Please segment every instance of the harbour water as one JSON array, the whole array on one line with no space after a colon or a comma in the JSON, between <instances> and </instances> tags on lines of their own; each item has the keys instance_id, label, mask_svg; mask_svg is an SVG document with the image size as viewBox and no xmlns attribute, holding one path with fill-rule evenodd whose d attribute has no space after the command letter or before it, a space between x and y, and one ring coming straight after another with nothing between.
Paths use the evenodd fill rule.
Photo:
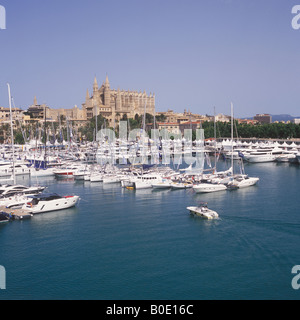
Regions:
<instances>
[{"instance_id":1,"label":"harbour water","mask_svg":"<svg viewBox=\"0 0 300 320\"><path fill-rule=\"evenodd\" d=\"M245 164L245 171L251 176L257 176L261 179L257 185L243 189L206 194L196 194L191 190L129 190L121 188L119 184L107 185L82 181L64 180L58 181L53 178L38 179L41 185L47 185L50 192L80 195L81 199L77 207L71 209L37 215L28 220L11 222L0 225L0 264L6 269L6 290L0 290L0 299L94 299L109 300L122 299L137 300L160 299L175 300L226 299L300 299L300 290L293 289L291 283L294 276L291 272L293 266L300 264L300 212L299 203L300 169L299 165L268 163L255 164ZM208 206L219 213L220 219L211 221L191 216L185 208L202 201L208 202ZM26 179L17 182L27 183Z\"/></svg>"}]
</instances>

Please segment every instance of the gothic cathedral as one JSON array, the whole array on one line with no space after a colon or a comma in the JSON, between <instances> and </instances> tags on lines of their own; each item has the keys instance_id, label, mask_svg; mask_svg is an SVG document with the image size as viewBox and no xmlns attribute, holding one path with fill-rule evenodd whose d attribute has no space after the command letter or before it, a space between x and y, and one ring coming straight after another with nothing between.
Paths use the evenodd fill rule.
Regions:
<instances>
[{"instance_id":1,"label":"gothic cathedral","mask_svg":"<svg viewBox=\"0 0 300 320\"><path fill-rule=\"evenodd\" d=\"M99 89L96 77L95 76L93 87L93 93L91 97L88 90L87 90L85 103L82 104L83 109L86 114L86 118L90 119L96 115L100 114L107 119L111 125L120 120L125 115L129 118L134 118L136 114L140 115L144 114L145 108L147 113L154 115L155 113L155 94L147 95L145 91L143 93L135 91L129 91L111 89L107 75L106 80Z\"/></svg>"}]
</instances>

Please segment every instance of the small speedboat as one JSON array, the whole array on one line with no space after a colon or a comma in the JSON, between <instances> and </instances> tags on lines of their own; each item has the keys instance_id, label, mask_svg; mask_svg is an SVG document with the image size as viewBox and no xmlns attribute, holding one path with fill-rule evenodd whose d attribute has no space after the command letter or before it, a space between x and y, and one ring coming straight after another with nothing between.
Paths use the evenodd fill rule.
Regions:
<instances>
[{"instance_id":1,"label":"small speedboat","mask_svg":"<svg viewBox=\"0 0 300 320\"><path fill-rule=\"evenodd\" d=\"M197 206L193 206L187 207L187 210L189 210L191 214L204 218L209 219L215 219L219 217L218 213L208 208L206 203L204 203Z\"/></svg>"},{"instance_id":2,"label":"small speedboat","mask_svg":"<svg viewBox=\"0 0 300 320\"><path fill-rule=\"evenodd\" d=\"M22 207L22 209L32 214L34 214L65 209L73 207L77 204L79 200L79 196L61 196L55 193L50 193L52 194L42 194L29 197L29 200L31 199L31 201L29 201Z\"/></svg>"},{"instance_id":3,"label":"small speedboat","mask_svg":"<svg viewBox=\"0 0 300 320\"><path fill-rule=\"evenodd\" d=\"M190 182L172 182L171 185L171 189L183 189L192 188L193 186L194 185Z\"/></svg>"}]
</instances>

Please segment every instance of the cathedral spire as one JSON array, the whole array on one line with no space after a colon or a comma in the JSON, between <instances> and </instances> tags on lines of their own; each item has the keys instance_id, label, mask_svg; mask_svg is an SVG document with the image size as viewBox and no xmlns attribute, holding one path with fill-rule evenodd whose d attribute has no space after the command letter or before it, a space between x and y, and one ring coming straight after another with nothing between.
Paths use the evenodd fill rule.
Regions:
<instances>
[{"instance_id":1,"label":"cathedral spire","mask_svg":"<svg viewBox=\"0 0 300 320\"><path fill-rule=\"evenodd\" d=\"M90 98L89 94L89 90L87 88L86 97L86 101Z\"/></svg>"},{"instance_id":2,"label":"cathedral spire","mask_svg":"<svg viewBox=\"0 0 300 320\"><path fill-rule=\"evenodd\" d=\"M108 79L108 75L106 73L105 87L110 87L110 84Z\"/></svg>"},{"instance_id":3,"label":"cathedral spire","mask_svg":"<svg viewBox=\"0 0 300 320\"><path fill-rule=\"evenodd\" d=\"M98 85L97 80L95 75L93 87L93 91L97 91L98 89Z\"/></svg>"}]
</instances>

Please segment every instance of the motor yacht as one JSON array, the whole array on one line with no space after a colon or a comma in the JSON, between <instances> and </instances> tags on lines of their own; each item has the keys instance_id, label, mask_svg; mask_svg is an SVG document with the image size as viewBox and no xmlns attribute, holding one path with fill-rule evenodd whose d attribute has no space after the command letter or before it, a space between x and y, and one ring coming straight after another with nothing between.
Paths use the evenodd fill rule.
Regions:
<instances>
[{"instance_id":1,"label":"motor yacht","mask_svg":"<svg viewBox=\"0 0 300 320\"><path fill-rule=\"evenodd\" d=\"M19 194L31 195L43 192L46 187L41 186L31 187L26 186L22 185L14 185L6 184L0 186L0 197L2 198L9 197L14 195Z\"/></svg>"},{"instance_id":2,"label":"motor yacht","mask_svg":"<svg viewBox=\"0 0 300 320\"><path fill-rule=\"evenodd\" d=\"M192 188L193 186L194 185L190 182L172 182L171 185L171 189L175 190L176 189L183 189Z\"/></svg>"},{"instance_id":3,"label":"motor yacht","mask_svg":"<svg viewBox=\"0 0 300 320\"><path fill-rule=\"evenodd\" d=\"M24 204L28 202L28 195L26 195L17 194L4 198L0 199L0 207L13 208L21 208Z\"/></svg>"},{"instance_id":4,"label":"motor yacht","mask_svg":"<svg viewBox=\"0 0 300 320\"><path fill-rule=\"evenodd\" d=\"M152 188L152 184L163 180L161 176L157 174L153 174L149 173L150 174L147 174L136 176L131 180L135 189L141 189Z\"/></svg>"},{"instance_id":5,"label":"motor yacht","mask_svg":"<svg viewBox=\"0 0 300 320\"><path fill-rule=\"evenodd\" d=\"M171 181L164 179L161 181L153 182L152 184L152 188L155 189L167 189L171 187Z\"/></svg>"},{"instance_id":6,"label":"motor yacht","mask_svg":"<svg viewBox=\"0 0 300 320\"><path fill-rule=\"evenodd\" d=\"M272 148L270 149L259 149L257 150L244 155L243 158L245 160L249 162L256 163L267 162L271 162L275 161L277 157L283 153L283 150L279 148Z\"/></svg>"},{"instance_id":7,"label":"motor yacht","mask_svg":"<svg viewBox=\"0 0 300 320\"><path fill-rule=\"evenodd\" d=\"M3 177L11 176L13 173L13 171L16 176L25 175L29 175L30 173L30 169L24 164L15 164L13 168L13 165L4 165L0 166L0 176Z\"/></svg>"},{"instance_id":8,"label":"motor yacht","mask_svg":"<svg viewBox=\"0 0 300 320\"><path fill-rule=\"evenodd\" d=\"M74 195L70 196L61 196L55 193L50 193L52 194L43 194L37 195L30 197L31 201L29 201L25 204L23 205L22 209L27 211L32 214L36 214L41 213L65 209L73 207L77 204L79 200L79 196Z\"/></svg>"},{"instance_id":9,"label":"motor yacht","mask_svg":"<svg viewBox=\"0 0 300 320\"><path fill-rule=\"evenodd\" d=\"M102 173L98 173L94 172L95 173L91 173L89 177L89 180L92 182L102 182L103 180L103 175Z\"/></svg>"},{"instance_id":10,"label":"motor yacht","mask_svg":"<svg viewBox=\"0 0 300 320\"><path fill-rule=\"evenodd\" d=\"M43 177L54 176L54 168L45 168L47 169L39 168L32 168L31 167L30 172L31 177Z\"/></svg>"},{"instance_id":11,"label":"motor yacht","mask_svg":"<svg viewBox=\"0 0 300 320\"><path fill-rule=\"evenodd\" d=\"M227 190L227 187L223 184L204 183L203 183L201 183L193 186L193 190L197 193L206 193L222 191Z\"/></svg>"},{"instance_id":12,"label":"motor yacht","mask_svg":"<svg viewBox=\"0 0 300 320\"><path fill-rule=\"evenodd\" d=\"M228 183L228 187L231 189L239 188L243 188L251 186L256 184L259 180L259 178L257 177L249 177L246 175L236 175L233 180Z\"/></svg>"}]
</instances>

